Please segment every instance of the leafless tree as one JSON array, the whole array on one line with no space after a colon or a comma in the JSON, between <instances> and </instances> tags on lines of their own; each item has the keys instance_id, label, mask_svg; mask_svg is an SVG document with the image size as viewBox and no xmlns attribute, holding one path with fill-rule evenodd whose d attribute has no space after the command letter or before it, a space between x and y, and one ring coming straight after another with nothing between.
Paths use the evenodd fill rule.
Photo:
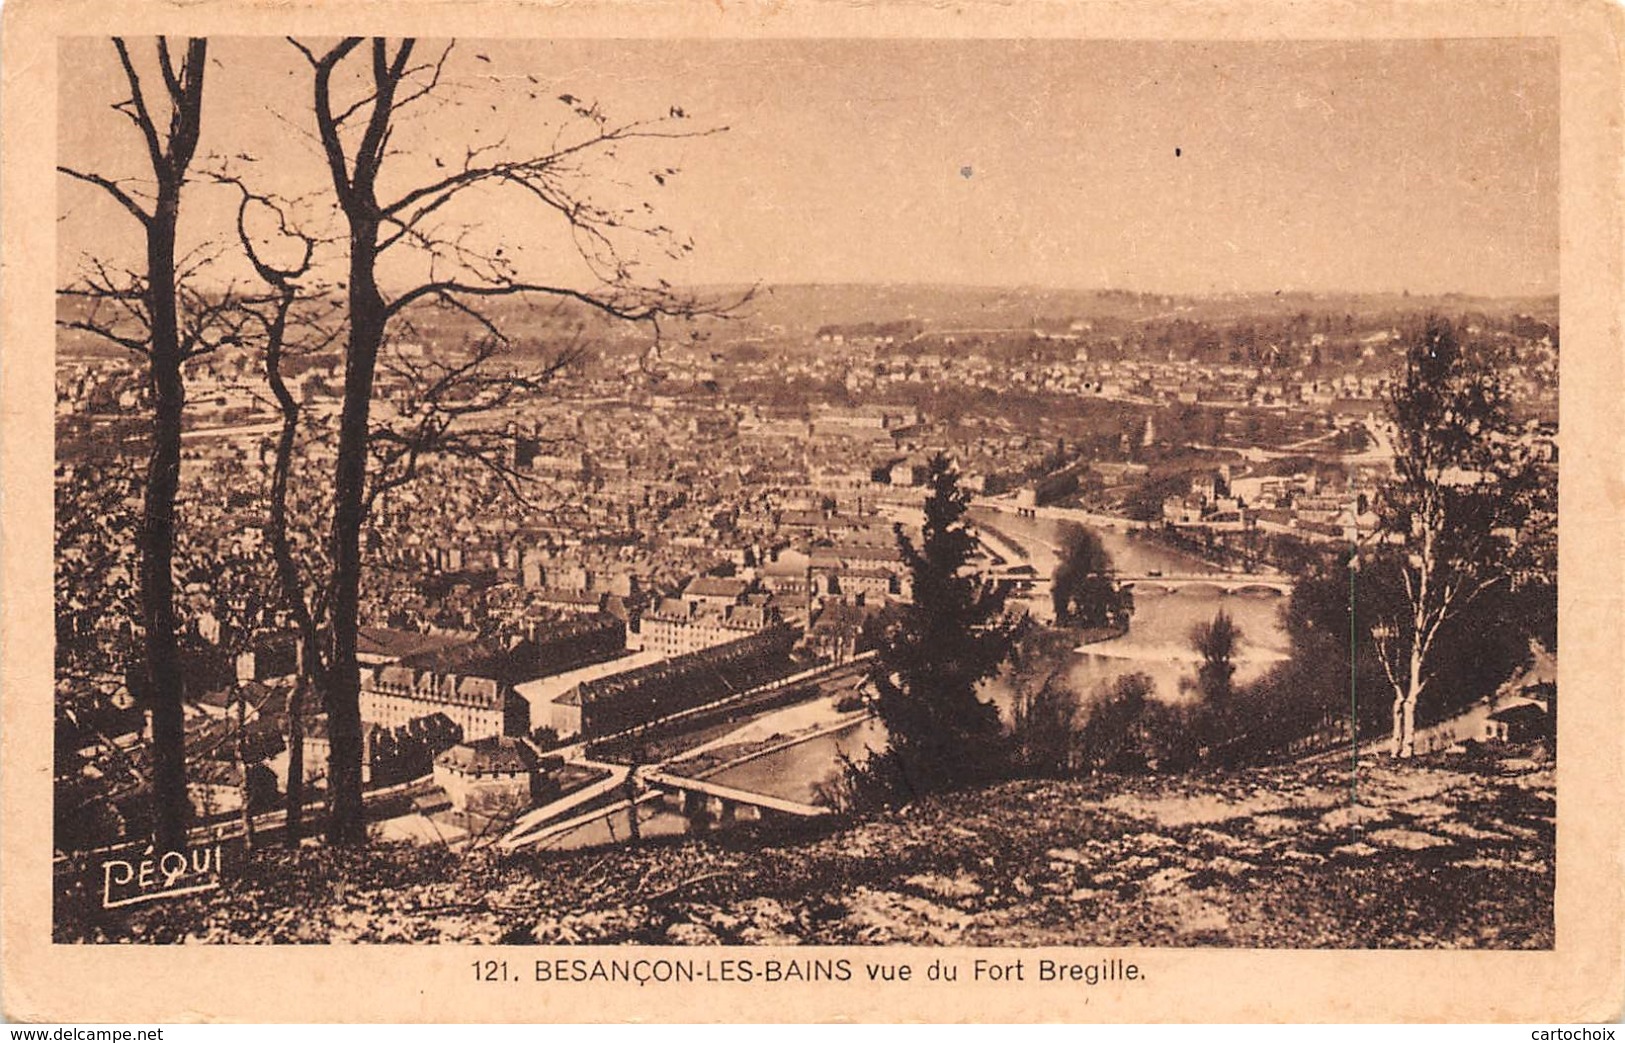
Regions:
<instances>
[{"instance_id":1,"label":"leafless tree","mask_svg":"<svg viewBox=\"0 0 1625 1043\"><path fill-rule=\"evenodd\" d=\"M256 344L281 421L274 452L267 507L266 538L272 554L278 600L292 620L297 636L298 666L287 704L289 762L286 800L287 842L297 844L303 833L304 721L309 695L325 691L329 642L327 585L316 582L318 564L301 558L290 526L289 493L306 413L289 386L283 360L324 350L343 336L342 310L314 273L319 249L331 244L309 231L295 214L300 204L253 189L242 175L219 171L208 176L238 191L236 230L242 252L269 291L263 298L244 298L242 308L256 320ZM508 405L523 393L535 392L577 360L577 351L560 351L537 373L521 375L488 371L486 365L506 347L506 339L493 335L478 339L468 358L415 360L385 353L379 361L412 392L389 419L374 423L369 442L372 459L362 515L367 520L379 498L416 480L421 462L435 456L468 460L496 472L516 495L524 475L510 464L506 435L464 422ZM288 256L279 263L269 256L280 251ZM261 231L252 227L258 214Z\"/></svg>"},{"instance_id":2,"label":"leafless tree","mask_svg":"<svg viewBox=\"0 0 1625 1043\"><path fill-rule=\"evenodd\" d=\"M112 40L130 95L111 106L135 127L143 143L145 169L140 179L59 165L60 174L103 191L140 225L146 251L143 263L124 269L92 257L81 279L64 291L74 309L62 323L123 347L144 360L151 401L150 442L140 522L136 537L140 561L140 623L143 633L145 704L151 712L155 838L164 849L184 846L189 812L182 712L183 681L177 637L172 566L185 389L182 368L187 361L237 339L239 318L229 291L204 291L196 277L212 260L206 251L177 256L177 225L200 134L207 44L201 39L188 40L178 57L165 37L154 40L158 85L145 80L125 39Z\"/></svg>"},{"instance_id":3,"label":"leafless tree","mask_svg":"<svg viewBox=\"0 0 1625 1043\"><path fill-rule=\"evenodd\" d=\"M529 378L489 372L511 342L487 304L498 298L563 300L621 320L658 323L725 310L642 275L635 253L652 248L681 258L692 246L652 218L652 207L601 205L590 191L594 160L614 160L617 147L641 140L689 138L715 132L690 129L680 108L654 121L616 123L593 104L562 94L571 129L529 155L498 144L464 146L462 159L449 163L436 156L437 171L415 186L384 192L380 177L399 153L391 147L393 135L411 108L444 100L450 87L443 78L453 47L449 44L428 60L416 59L417 41L349 38L319 49L290 39L311 68L317 136L347 233L345 375L333 488L334 504L329 535L328 628L324 693L331 737L329 839L339 844L365 842L361 795L362 729L357 656L363 528L370 502L393 483L407 481L427 453L460 456L501 470L490 434L459 433L457 421L469 412L545 383L566 359ZM411 308L433 305L459 314L481 334L469 358L424 364L405 423L380 431L371 422L374 383L389 331L406 321ZM483 206L534 207L558 220L593 276L590 288L527 280L501 246L480 247L469 225L448 218L458 201L478 194ZM428 274L392 293L378 279L382 259L391 254L415 255ZM675 168L650 171L655 184L663 184Z\"/></svg>"},{"instance_id":4,"label":"leafless tree","mask_svg":"<svg viewBox=\"0 0 1625 1043\"><path fill-rule=\"evenodd\" d=\"M284 372L284 360L291 351L318 352L338 338L339 327L324 286L307 285L322 241L291 217L289 203L251 189L243 177L217 171L211 179L237 189L236 232L243 253L269 292L261 298L244 301L243 308L254 320L267 384L272 392L281 421L275 448L264 533L272 554L278 601L292 620L296 633L296 674L286 705L289 760L285 807L287 843L297 845L303 834L304 782L304 720L309 695L322 690L325 662L320 636L321 600L311 597L309 568L300 562L290 533L288 495L303 415L301 404L293 395ZM279 262L252 229L252 218L256 212L271 219L270 238L296 255Z\"/></svg>"}]
</instances>

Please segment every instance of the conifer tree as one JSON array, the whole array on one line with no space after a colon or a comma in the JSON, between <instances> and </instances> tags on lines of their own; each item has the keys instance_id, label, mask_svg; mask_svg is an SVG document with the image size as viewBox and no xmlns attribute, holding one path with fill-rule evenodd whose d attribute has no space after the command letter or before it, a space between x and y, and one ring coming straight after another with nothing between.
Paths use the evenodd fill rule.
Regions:
<instances>
[{"instance_id":1,"label":"conifer tree","mask_svg":"<svg viewBox=\"0 0 1625 1043\"><path fill-rule=\"evenodd\" d=\"M899 528L897 539L912 578L912 602L901 611L882 642L873 679L879 694L878 708L890 740L881 762L905 797L979 782L995 776L1003 765L1002 727L996 706L978 696L978 684L993 675L1009 655L1014 629L1004 620L1002 593L966 568L978 544L963 520L970 498L958 485L958 474L946 456L939 453L929 462L924 526L919 547Z\"/></svg>"}]
</instances>

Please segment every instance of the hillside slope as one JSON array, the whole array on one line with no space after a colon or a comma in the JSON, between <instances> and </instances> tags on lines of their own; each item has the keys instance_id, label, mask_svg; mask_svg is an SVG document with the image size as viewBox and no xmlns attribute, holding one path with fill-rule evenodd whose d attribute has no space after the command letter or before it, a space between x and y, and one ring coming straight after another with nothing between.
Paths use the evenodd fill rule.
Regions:
<instances>
[{"instance_id":1,"label":"hillside slope","mask_svg":"<svg viewBox=\"0 0 1625 1043\"><path fill-rule=\"evenodd\" d=\"M1334 760L1210 775L1012 782L979 792L934 798L898 813L811 836L734 833L644 846L507 859L398 847L375 848L368 857L319 850L262 852L220 891L93 920L64 917L58 940L289 942L351 941L412 942L1076 945L1547 948L1553 944L1555 809L1553 767L1538 756L1428 758L1408 765L1363 761L1351 805L1349 763Z\"/></svg>"}]
</instances>

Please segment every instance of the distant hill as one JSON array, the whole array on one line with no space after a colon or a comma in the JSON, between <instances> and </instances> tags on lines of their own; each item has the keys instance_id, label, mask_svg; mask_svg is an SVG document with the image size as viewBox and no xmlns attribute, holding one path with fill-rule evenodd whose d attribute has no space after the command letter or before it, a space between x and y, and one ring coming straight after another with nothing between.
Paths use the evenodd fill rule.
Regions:
<instances>
[{"instance_id":1,"label":"distant hill","mask_svg":"<svg viewBox=\"0 0 1625 1043\"><path fill-rule=\"evenodd\" d=\"M1217 325L1300 315L1352 317L1360 324L1435 311L1451 317L1473 314L1501 317L1527 315L1539 322L1557 323L1557 297L1486 298L1455 294L1433 295L1314 293L1267 293L1202 296L1167 295L1127 291L894 284L787 284L760 286L727 326L731 334L808 339L824 326L894 325L929 331L964 329L1064 329L1074 322L1106 326L1176 320ZM485 302L487 313L538 342L581 336L596 340L643 336L626 323L606 317L578 303L538 297ZM62 329L57 342L58 353L66 357L118 355L123 351L82 331ZM429 316L417 317L423 332L458 332L469 323L465 316L444 316L439 325ZM747 286L701 286L696 292L719 303L742 296ZM59 320L82 318L87 307L82 299L59 297ZM716 320L703 320L695 325L716 329ZM669 333L685 324L668 322Z\"/></svg>"},{"instance_id":2,"label":"distant hill","mask_svg":"<svg viewBox=\"0 0 1625 1043\"><path fill-rule=\"evenodd\" d=\"M826 324L886 323L913 319L930 328L1021 328L1037 323L1051 326L1073 320L1130 322L1177 318L1210 323L1229 323L1244 319L1291 316L1299 313L1353 315L1358 321L1379 316L1435 311L1452 316L1471 313L1504 316L1527 314L1542 321L1556 322L1559 300L1554 296L1497 299L1454 294L1440 295L1296 293L1226 295L1206 297L1137 293L1128 291L921 285L796 284L761 287L743 311L751 325L807 334Z\"/></svg>"}]
</instances>

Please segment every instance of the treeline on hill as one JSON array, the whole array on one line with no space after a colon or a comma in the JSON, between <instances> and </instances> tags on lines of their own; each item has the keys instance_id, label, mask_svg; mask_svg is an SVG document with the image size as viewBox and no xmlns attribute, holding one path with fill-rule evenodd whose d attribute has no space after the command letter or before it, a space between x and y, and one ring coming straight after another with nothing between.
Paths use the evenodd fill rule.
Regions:
<instances>
[{"instance_id":1,"label":"treeline on hill","mask_svg":"<svg viewBox=\"0 0 1625 1043\"><path fill-rule=\"evenodd\" d=\"M1185 771L1204 765L1236 764L1240 750L1235 738L1248 733L1249 691L1235 686L1236 652L1243 634L1222 607L1212 620L1193 627L1189 640L1200 658L1192 674L1184 679L1179 702L1158 697L1150 675L1131 672L1084 692L1075 687L1066 658L1077 638L1071 631L1033 630L1016 653L1012 668L1011 765L1014 774L1069 778L1099 772L1127 773Z\"/></svg>"},{"instance_id":2,"label":"treeline on hill","mask_svg":"<svg viewBox=\"0 0 1625 1043\"><path fill-rule=\"evenodd\" d=\"M1081 630L1114 621L1127 599L1111 597L1052 628L1028 622L1000 632L1009 660L988 676L1007 688L1009 712L1002 725L959 726L954 734L971 752L950 757L959 777L945 787L942 779L911 769L911 758L889 749L865 765L848 764L841 779L825 792L825 799L844 808L864 810L931 790L1012 777L1077 777L1100 773L1181 772L1259 764L1383 735L1388 726L1394 696L1372 643L1359 637L1358 617L1401 608L1404 595L1398 572L1369 565L1358 574L1351 602L1349 555L1334 551L1308 566L1281 611L1290 644L1289 656L1251 684L1235 683L1236 651L1245 635L1223 609L1189 633L1191 648L1199 655L1177 702L1161 698L1150 675L1132 672L1082 691L1070 671ZM1448 718L1505 682L1528 663L1531 640L1556 650L1556 593L1550 585L1533 584L1478 600L1441 634L1434 674L1448 679L1418 717L1421 727ZM975 721L978 716L961 700L960 720ZM1080 588L1108 594L1092 580Z\"/></svg>"},{"instance_id":3,"label":"treeline on hill","mask_svg":"<svg viewBox=\"0 0 1625 1043\"><path fill-rule=\"evenodd\" d=\"M1138 319L1095 313L1050 317L1035 315L1010 320L1010 325L960 331L947 322L930 325L911 320L860 322L819 327L817 338L871 346L878 357L910 358L925 355L956 357L977 354L1000 362L1045 364L1073 360L1081 348L1092 361L1181 360L1211 365L1248 365L1265 370L1357 366L1365 362L1384 369L1401 353L1401 340L1388 336L1412 326L1431 309L1419 300L1416 304L1400 301L1391 306L1339 309L1322 302L1308 302L1296 311L1240 313L1204 302L1187 302ZM1503 334L1531 343L1548 338L1555 349L1559 341L1555 313L1547 319L1518 310L1470 306L1450 308L1464 325L1490 335Z\"/></svg>"},{"instance_id":4,"label":"treeline on hill","mask_svg":"<svg viewBox=\"0 0 1625 1043\"><path fill-rule=\"evenodd\" d=\"M1322 556L1305 569L1282 612L1290 643L1290 656L1258 681L1239 690L1234 704L1239 722L1222 753L1230 761L1257 760L1297 747L1325 744L1349 737L1350 721L1363 738L1379 734L1388 727L1394 697L1375 642L1366 636L1371 620L1400 613L1406 604L1402 577L1391 561L1370 558L1352 565L1350 553L1344 551ZM1544 581L1526 585L1492 589L1441 628L1431 673L1447 682L1436 685L1418 714L1422 727L1454 715L1504 682L1529 661L1531 640L1556 652L1556 585Z\"/></svg>"},{"instance_id":5,"label":"treeline on hill","mask_svg":"<svg viewBox=\"0 0 1625 1043\"><path fill-rule=\"evenodd\" d=\"M1557 298L1485 299L1456 294L1418 295L1399 293L1266 293L1190 296L1122 290L861 284L785 284L762 287L754 298L748 318L758 328L800 333L830 327L849 332L903 323L909 316L930 316L929 328L1030 329L1071 332L1075 323L1095 331L1121 331L1176 317L1220 327L1249 321L1293 323L1303 316L1328 324L1315 330L1336 330L1348 325L1393 323L1396 317L1434 311L1495 319L1526 315L1533 321L1556 323Z\"/></svg>"},{"instance_id":6,"label":"treeline on hill","mask_svg":"<svg viewBox=\"0 0 1625 1043\"><path fill-rule=\"evenodd\" d=\"M1369 631L1371 621L1403 612L1406 604L1401 574L1388 561L1368 560L1351 567L1351 554L1342 551L1320 555L1304 568L1281 614L1289 640L1289 656L1254 682L1236 687L1221 703L1211 699L1207 685L1196 686L1203 698L1188 711L1210 743L1202 757L1164 761L1171 766L1201 762L1228 765L1258 762L1347 742L1353 734L1365 739L1380 736L1389 726L1394 694ZM1418 725L1424 727L1455 715L1508 680L1529 662L1531 641L1556 651L1556 588L1543 582L1489 592L1442 626L1429 672L1441 680L1418 712Z\"/></svg>"},{"instance_id":7,"label":"treeline on hill","mask_svg":"<svg viewBox=\"0 0 1625 1043\"><path fill-rule=\"evenodd\" d=\"M1037 631L1016 649L1013 666L1015 766L1028 774L1071 775L1102 771L1177 771L1258 763L1382 735L1389 726L1394 695L1375 644L1365 633L1373 620L1403 611L1406 603L1400 571L1381 559L1368 559L1352 570L1348 551L1330 551L1306 563L1280 613L1289 641L1289 655L1252 683L1234 684L1234 651L1244 636L1222 609L1188 636L1200 660L1179 703L1151 698L1152 682L1142 675L1129 675L1089 692L1076 691L1055 663L1076 644L1071 632ZM1532 582L1488 591L1442 627L1429 673L1440 680L1417 714L1422 728L1455 715L1529 665L1531 642L1555 653L1557 647L1555 586L1548 582Z\"/></svg>"},{"instance_id":8,"label":"treeline on hill","mask_svg":"<svg viewBox=\"0 0 1625 1043\"><path fill-rule=\"evenodd\" d=\"M1081 529L1067 535L1055 580L1056 628L1006 614L1003 590L966 568L976 544L963 519L970 502L950 461L940 454L930 462L921 541L897 535L913 581L914 599L889 621L871 679L889 743L861 764L849 759L822 799L840 808L862 810L1015 775L1071 776L1096 772L1179 771L1263 761L1377 735L1392 720L1394 756L1411 756L1415 727L1446 719L1502 686L1531 659L1535 645L1556 652L1556 599L1551 545L1532 537L1550 530L1540 474L1462 485L1455 462L1426 475L1403 467L1382 494L1389 508L1422 490L1462 504L1434 515L1437 524L1499 531L1514 516L1529 530L1517 570L1482 554L1443 559L1444 550L1408 551L1403 541L1385 541L1366 550L1320 550L1302 562L1282 614L1291 647L1288 657L1253 684L1236 684L1236 654L1244 635L1223 608L1188 634L1198 664L1177 702L1155 697L1152 679L1132 672L1084 693L1072 681L1071 658L1080 630L1122 627L1133 603L1111 580L1111 564L1098 539ZM1433 324L1413 347L1412 356L1441 368L1462 359L1445 324ZM1428 612L1408 682L1398 666L1406 619ZM1469 401L1486 387L1478 373L1465 383L1433 378L1435 399ZM1432 583L1472 592L1433 609L1417 599ZM1007 685L1011 710L1007 722L984 694L989 682ZM1485 499L1525 502L1518 514L1484 512ZM1461 449L1484 461L1505 439ZM1420 516L1415 508L1384 526L1398 534L1401 520Z\"/></svg>"},{"instance_id":9,"label":"treeline on hill","mask_svg":"<svg viewBox=\"0 0 1625 1043\"><path fill-rule=\"evenodd\" d=\"M1434 311L1457 315L1461 325L1493 338L1504 335L1518 342L1559 341L1555 299L1484 300L1451 295L1415 298L1397 295L1307 295L1188 298L1150 294L1017 292L944 295L922 287L770 287L757 294L737 330L740 341L696 322L690 336L675 338L673 352L691 350L729 363L804 362L811 337L814 352L860 349L878 361L907 362L920 357L957 358L975 355L1010 365L1042 365L1073 361L1084 351L1092 362L1180 360L1209 365L1245 365L1268 371L1342 372L1354 367L1386 371L1403 351L1403 332ZM836 402L845 386L836 379L828 391Z\"/></svg>"}]
</instances>

